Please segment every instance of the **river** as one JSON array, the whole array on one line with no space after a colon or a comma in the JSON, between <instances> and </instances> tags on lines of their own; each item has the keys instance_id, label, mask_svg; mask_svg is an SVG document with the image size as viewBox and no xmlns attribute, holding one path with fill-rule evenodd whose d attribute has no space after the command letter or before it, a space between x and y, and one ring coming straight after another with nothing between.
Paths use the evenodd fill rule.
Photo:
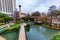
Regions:
<instances>
[{"instance_id":1,"label":"river","mask_svg":"<svg viewBox=\"0 0 60 40\"><path fill-rule=\"evenodd\" d=\"M7 40L17 40L18 36L18 31L11 31L13 32L9 32L1 34L0 35L1 36Z\"/></svg>"},{"instance_id":2,"label":"river","mask_svg":"<svg viewBox=\"0 0 60 40\"><path fill-rule=\"evenodd\" d=\"M37 24L31 23L30 22L30 26L29 31L25 32L27 33L27 36L28 40L50 40L54 34L58 33L60 31L52 29L45 27L42 26Z\"/></svg>"}]
</instances>

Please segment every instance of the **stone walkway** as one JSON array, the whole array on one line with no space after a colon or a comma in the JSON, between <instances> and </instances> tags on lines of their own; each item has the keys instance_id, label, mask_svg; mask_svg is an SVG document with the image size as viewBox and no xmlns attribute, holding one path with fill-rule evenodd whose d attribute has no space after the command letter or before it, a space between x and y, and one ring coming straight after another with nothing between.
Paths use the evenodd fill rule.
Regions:
<instances>
[{"instance_id":1,"label":"stone walkway","mask_svg":"<svg viewBox=\"0 0 60 40\"><path fill-rule=\"evenodd\" d=\"M6 39L0 36L0 40L6 40Z\"/></svg>"},{"instance_id":2,"label":"stone walkway","mask_svg":"<svg viewBox=\"0 0 60 40\"><path fill-rule=\"evenodd\" d=\"M25 30L24 27L26 25L22 24L21 25L19 33L19 37L18 40L26 40Z\"/></svg>"}]
</instances>

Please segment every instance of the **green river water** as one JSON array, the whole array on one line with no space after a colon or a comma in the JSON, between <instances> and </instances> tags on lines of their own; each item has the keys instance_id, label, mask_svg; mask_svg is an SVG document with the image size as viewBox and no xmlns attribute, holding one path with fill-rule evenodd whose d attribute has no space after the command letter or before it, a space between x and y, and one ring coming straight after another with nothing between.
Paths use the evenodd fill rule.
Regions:
<instances>
[{"instance_id":1,"label":"green river water","mask_svg":"<svg viewBox=\"0 0 60 40\"><path fill-rule=\"evenodd\" d=\"M37 24L31 23L30 22L30 27L26 33L27 33L27 36L28 40L50 40L54 34L58 33L60 31L52 29L45 27L42 26Z\"/></svg>"},{"instance_id":2,"label":"green river water","mask_svg":"<svg viewBox=\"0 0 60 40\"><path fill-rule=\"evenodd\" d=\"M11 31L13 32L4 33L0 35L1 36L7 40L17 40L18 34L18 32L16 31Z\"/></svg>"}]
</instances>

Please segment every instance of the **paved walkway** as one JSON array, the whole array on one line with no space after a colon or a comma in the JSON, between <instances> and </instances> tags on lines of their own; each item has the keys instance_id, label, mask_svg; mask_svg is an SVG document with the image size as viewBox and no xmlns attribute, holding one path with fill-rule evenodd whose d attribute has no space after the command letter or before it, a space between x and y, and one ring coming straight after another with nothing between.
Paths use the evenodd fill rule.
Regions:
<instances>
[{"instance_id":1,"label":"paved walkway","mask_svg":"<svg viewBox=\"0 0 60 40\"><path fill-rule=\"evenodd\" d=\"M19 35L19 36L18 40L26 40L26 38L24 26L26 25L22 24L21 25Z\"/></svg>"},{"instance_id":2,"label":"paved walkway","mask_svg":"<svg viewBox=\"0 0 60 40\"><path fill-rule=\"evenodd\" d=\"M0 36L0 40L6 40L6 39Z\"/></svg>"},{"instance_id":3,"label":"paved walkway","mask_svg":"<svg viewBox=\"0 0 60 40\"><path fill-rule=\"evenodd\" d=\"M10 25L14 24L12 23L8 23L10 24L1 25L0 28L9 27L10 27Z\"/></svg>"}]
</instances>

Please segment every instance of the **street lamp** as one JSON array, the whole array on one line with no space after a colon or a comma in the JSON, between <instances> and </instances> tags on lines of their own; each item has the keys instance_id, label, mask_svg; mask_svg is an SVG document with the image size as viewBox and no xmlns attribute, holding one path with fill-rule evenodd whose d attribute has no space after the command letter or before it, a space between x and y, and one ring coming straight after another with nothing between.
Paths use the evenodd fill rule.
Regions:
<instances>
[{"instance_id":1,"label":"street lamp","mask_svg":"<svg viewBox=\"0 0 60 40\"><path fill-rule=\"evenodd\" d=\"M19 5L19 10L21 13L21 5Z\"/></svg>"},{"instance_id":2,"label":"street lamp","mask_svg":"<svg viewBox=\"0 0 60 40\"><path fill-rule=\"evenodd\" d=\"M19 15L21 21L21 5L19 5Z\"/></svg>"}]
</instances>

